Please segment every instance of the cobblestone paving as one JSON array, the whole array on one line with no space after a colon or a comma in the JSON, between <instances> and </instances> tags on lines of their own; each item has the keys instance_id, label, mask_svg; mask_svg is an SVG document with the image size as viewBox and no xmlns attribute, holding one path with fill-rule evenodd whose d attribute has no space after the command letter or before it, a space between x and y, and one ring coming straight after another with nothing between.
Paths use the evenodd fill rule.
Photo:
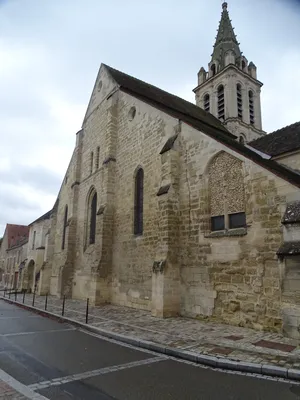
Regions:
<instances>
[{"instance_id":1,"label":"cobblestone paving","mask_svg":"<svg viewBox=\"0 0 300 400\"><path fill-rule=\"evenodd\" d=\"M15 390L10 386L7 383L3 382L0 378L0 400L26 400L29 398L24 396Z\"/></svg>"},{"instance_id":2,"label":"cobblestone paving","mask_svg":"<svg viewBox=\"0 0 300 400\"><path fill-rule=\"evenodd\" d=\"M300 369L300 347L297 340L284 337L281 334L257 331L251 329L210 322L206 322L185 318L175 318L161 319L153 317L146 311L111 305L106 305L98 307L89 306L89 324L105 330L136 338L150 341L168 346L182 349L197 353L206 354L242 361L276 365L284 367ZM85 319L86 301L67 299L65 305L65 316L84 323ZM57 314L62 314L62 300L52 296L48 298L47 310ZM35 307L43 310L45 306L45 296L35 296ZM32 305L33 296L26 293L25 304ZM16 301L23 302L23 295L19 294ZM11 294L11 300L16 298Z\"/></svg>"}]
</instances>

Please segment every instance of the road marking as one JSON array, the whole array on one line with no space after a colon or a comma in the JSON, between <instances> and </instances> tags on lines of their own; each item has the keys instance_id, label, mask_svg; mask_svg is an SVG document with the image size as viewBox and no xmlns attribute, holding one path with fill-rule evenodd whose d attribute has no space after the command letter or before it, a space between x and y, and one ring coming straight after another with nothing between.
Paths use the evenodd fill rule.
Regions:
<instances>
[{"instance_id":1,"label":"road marking","mask_svg":"<svg viewBox=\"0 0 300 400\"><path fill-rule=\"evenodd\" d=\"M4 334L0 334L1 337L8 337L12 336L27 335L43 333L53 333L57 332L72 331L76 330L76 328L65 328L67 329L63 329L57 330L59 329L53 330L49 330L37 331L21 332Z\"/></svg>"},{"instance_id":2,"label":"road marking","mask_svg":"<svg viewBox=\"0 0 300 400\"><path fill-rule=\"evenodd\" d=\"M16 391L28 398L34 400L49 400L49 399L37 393L36 393L31 389L15 379L4 371L0 369L0 382L1 380L7 384Z\"/></svg>"},{"instance_id":3,"label":"road marking","mask_svg":"<svg viewBox=\"0 0 300 400\"><path fill-rule=\"evenodd\" d=\"M118 371L122 370L141 366L163 361L167 359L164 357L155 357L150 359L136 361L124 364L117 365L98 369L68 376L65 376L46 381L34 384L29 385L28 388L35 391L37 390L41 390L48 387L62 385L68 383L85 379Z\"/></svg>"}]
</instances>

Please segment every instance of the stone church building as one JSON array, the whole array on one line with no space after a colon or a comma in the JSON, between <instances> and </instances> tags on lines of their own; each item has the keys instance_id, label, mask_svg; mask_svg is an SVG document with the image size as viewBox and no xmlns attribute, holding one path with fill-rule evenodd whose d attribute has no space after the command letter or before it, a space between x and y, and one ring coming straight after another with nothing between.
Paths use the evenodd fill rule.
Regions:
<instances>
[{"instance_id":1,"label":"stone church building","mask_svg":"<svg viewBox=\"0 0 300 400\"><path fill-rule=\"evenodd\" d=\"M299 338L300 307L300 123L266 135L262 128L260 95L262 84L258 79L256 66L243 55L229 19L227 3L223 3L218 33L208 69L200 68L195 92L196 105L103 64L100 67L81 129L76 135L76 145L54 206L48 219L42 267L40 271L38 289L40 293L83 299L88 298L97 304L110 303L148 310L156 317L183 316L214 319L232 324L260 329L282 330L290 336Z\"/></svg>"}]
</instances>

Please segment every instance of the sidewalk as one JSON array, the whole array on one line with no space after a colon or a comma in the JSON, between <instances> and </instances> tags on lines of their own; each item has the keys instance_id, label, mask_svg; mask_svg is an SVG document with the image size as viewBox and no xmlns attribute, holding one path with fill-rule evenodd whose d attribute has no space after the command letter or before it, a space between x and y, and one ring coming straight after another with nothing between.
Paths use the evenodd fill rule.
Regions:
<instances>
[{"instance_id":1,"label":"sidewalk","mask_svg":"<svg viewBox=\"0 0 300 400\"><path fill-rule=\"evenodd\" d=\"M26 397L21 394L14 389L5 382L3 382L0 378L0 400L26 400L29 398L27 397Z\"/></svg>"},{"instance_id":2,"label":"sidewalk","mask_svg":"<svg viewBox=\"0 0 300 400\"><path fill-rule=\"evenodd\" d=\"M234 360L299 370L295 372L300 374L300 347L297 340L284 337L280 334L256 331L251 329L210 322L204 322L193 319L183 318L177 318L159 319L151 316L150 312L112 305L105 305L100 307L89 306L89 324L102 330L141 340L148 341L165 346L187 351L197 355L201 354ZM86 302L78 300L70 300L66 299L64 316L85 324ZM60 315L62 311L62 300L52 296L48 298L47 311ZM44 310L45 306L45 297L35 296L35 307ZM32 295L26 293L25 300L26 305L32 305ZM24 295L19 294L17 300L22 303ZM15 296L11 294L11 300L15 300Z\"/></svg>"}]
</instances>

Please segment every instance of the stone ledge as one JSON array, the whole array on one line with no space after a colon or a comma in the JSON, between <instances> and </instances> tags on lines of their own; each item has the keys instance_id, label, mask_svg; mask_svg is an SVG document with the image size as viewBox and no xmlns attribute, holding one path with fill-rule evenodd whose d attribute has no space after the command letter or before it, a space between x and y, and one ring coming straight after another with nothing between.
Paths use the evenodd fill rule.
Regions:
<instances>
[{"instance_id":1,"label":"stone ledge","mask_svg":"<svg viewBox=\"0 0 300 400\"><path fill-rule=\"evenodd\" d=\"M247 234L247 228L238 228L234 229L218 231L215 231L205 235L205 238L213 238L226 237L239 236L243 236Z\"/></svg>"}]
</instances>

